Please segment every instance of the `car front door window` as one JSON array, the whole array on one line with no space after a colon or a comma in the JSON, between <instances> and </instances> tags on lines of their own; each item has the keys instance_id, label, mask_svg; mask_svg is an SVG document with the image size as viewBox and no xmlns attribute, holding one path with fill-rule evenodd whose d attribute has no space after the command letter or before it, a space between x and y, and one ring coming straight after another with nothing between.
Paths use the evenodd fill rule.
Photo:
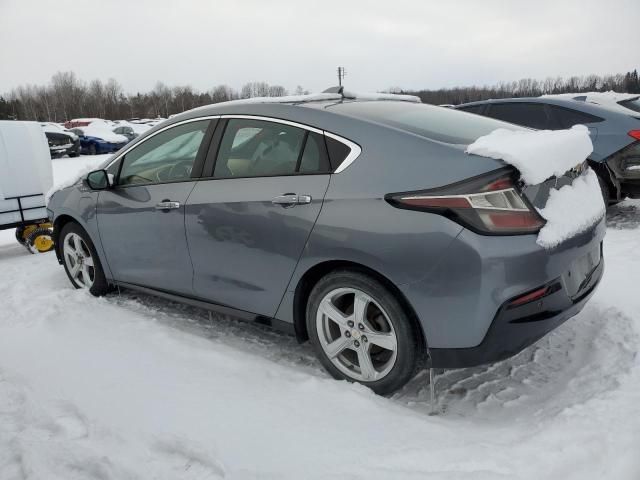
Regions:
<instances>
[{"instance_id":1,"label":"car front door window","mask_svg":"<svg viewBox=\"0 0 640 480\"><path fill-rule=\"evenodd\" d=\"M189 179L196 157L209 124L209 120L202 120L187 123L171 128L152 137L135 147L124 156L122 167L118 181L121 186L171 182Z\"/></svg>"}]
</instances>

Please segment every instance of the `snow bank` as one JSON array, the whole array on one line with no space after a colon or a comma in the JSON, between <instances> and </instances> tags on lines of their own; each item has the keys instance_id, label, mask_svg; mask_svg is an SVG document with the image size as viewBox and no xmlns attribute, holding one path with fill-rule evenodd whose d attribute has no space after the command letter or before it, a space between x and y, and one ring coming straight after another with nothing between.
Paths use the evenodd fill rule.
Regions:
<instances>
[{"instance_id":1,"label":"snow bank","mask_svg":"<svg viewBox=\"0 0 640 480\"><path fill-rule=\"evenodd\" d=\"M479 138L467 147L465 152L502 160L516 167L520 172L522 180L527 184L532 185L538 184L553 176L561 176L570 169L583 162L593 151L593 147L587 127L580 125L575 125L571 129L553 131L545 130L537 131L498 129L494 130L490 134Z\"/></svg>"},{"instance_id":2,"label":"snow bank","mask_svg":"<svg viewBox=\"0 0 640 480\"><path fill-rule=\"evenodd\" d=\"M552 189L545 207L537 210L547 222L538 235L537 243L544 248L552 248L572 237L587 230L604 217L606 208L601 194L597 176L590 168L586 173L575 179L571 185L566 185L559 189Z\"/></svg>"}]
</instances>

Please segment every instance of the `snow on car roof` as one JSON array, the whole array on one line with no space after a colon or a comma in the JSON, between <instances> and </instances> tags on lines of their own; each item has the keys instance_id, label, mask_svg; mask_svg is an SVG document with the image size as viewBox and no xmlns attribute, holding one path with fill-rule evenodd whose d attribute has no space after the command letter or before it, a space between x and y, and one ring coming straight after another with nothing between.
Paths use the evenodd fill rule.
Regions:
<instances>
[{"instance_id":1,"label":"snow on car roof","mask_svg":"<svg viewBox=\"0 0 640 480\"><path fill-rule=\"evenodd\" d=\"M293 95L274 97L253 97L245 99L232 100L227 102L221 102L226 105L241 104L272 103L302 103L324 101L340 101L344 99L355 100L382 100L403 101L419 103L422 102L418 96L375 92L358 92L343 90L342 93L326 92L303 95Z\"/></svg>"},{"instance_id":2,"label":"snow on car roof","mask_svg":"<svg viewBox=\"0 0 640 480\"><path fill-rule=\"evenodd\" d=\"M618 102L640 98L639 94L621 93L613 91L608 91L606 92L567 93L561 94L557 94L543 95L544 98L551 98L572 100L592 104L622 113L629 114L633 114L629 109L618 103Z\"/></svg>"}]
</instances>

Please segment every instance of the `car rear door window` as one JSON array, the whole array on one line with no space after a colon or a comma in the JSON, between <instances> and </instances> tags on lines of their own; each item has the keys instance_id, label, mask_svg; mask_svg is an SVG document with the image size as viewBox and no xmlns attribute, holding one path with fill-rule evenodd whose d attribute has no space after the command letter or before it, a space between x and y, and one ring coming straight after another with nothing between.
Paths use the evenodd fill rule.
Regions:
<instances>
[{"instance_id":1,"label":"car rear door window","mask_svg":"<svg viewBox=\"0 0 640 480\"><path fill-rule=\"evenodd\" d=\"M605 119L592 115L567 108L552 105L548 105L548 107L555 118L560 128L563 129L571 128L573 125L595 123L603 121Z\"/></svg>"},{"instance_id":2,"label":"car rear door window","mask_svg":"<svg viewBox=\"0 0 640 480\"><path fill-rule=\"evenodd\" d=\"M221 140L213 175L220 178L235 178L292 175L298 173L319 173L328 171L328 159L321 135L291 125L263 120L241 119L229 119Z\"/></svg>"},{"instance_id":3,"label":"car rear door window","mask_svg":"<svg viewBox=\"0 0 640 480\"><path fill-rule=\"evenodd\" d=\"M125 155L118 181L118 185L129 185L172 182L189 179L197 155L210 122L206 120L200 120L179 125L157 134L135 147Z\"/></svg>"},{"instance_id":4,"label":"car rear door window","mask_svg":"<svg viewBox=\"0 0 640 480\"><path fill-rule=\"evenodd\" d=\"M488 113L484 113L489 117L500 120L536 129L555 129L549 120L544 104L538 103L513 102L509 103L493 103L489 105Z\"/></svg>"}]
</instances>

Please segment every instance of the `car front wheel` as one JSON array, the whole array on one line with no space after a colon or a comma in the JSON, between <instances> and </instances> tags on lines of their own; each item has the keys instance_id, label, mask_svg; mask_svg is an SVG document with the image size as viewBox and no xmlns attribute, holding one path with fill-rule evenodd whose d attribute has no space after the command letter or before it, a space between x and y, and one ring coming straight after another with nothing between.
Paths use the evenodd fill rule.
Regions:
<instances>
[{"instance_id":1,"label":"car front wheel","mask_svg":"<svg viewBox=\"0 0 640 480\"><path fill-rule=\"evenodd\" d=\"M376 279L360 272L346 270L333 272L320 280L312 290L307 307L307 328L311 342L325 368L336 378L364 384L379 394L388 394L400 388L417 373L423 350L422 341L416 326L393 293Z\"/></svg>"},{"instance_id":2,"label":"car front wheel","mask_svg":"<svg viewBox=\"0 0 640 480\"><path fill-rule=\"evenodd\" d=\"M60 242L60 252L62 256L65 270L69 279L75 288L80 289L82 288L87 289L95 296L99 296L103 295L109 291L109 286L93 243L86 232L76 223L70 222L64 226L59 236Z\"/></svg>"}]
</instances>

